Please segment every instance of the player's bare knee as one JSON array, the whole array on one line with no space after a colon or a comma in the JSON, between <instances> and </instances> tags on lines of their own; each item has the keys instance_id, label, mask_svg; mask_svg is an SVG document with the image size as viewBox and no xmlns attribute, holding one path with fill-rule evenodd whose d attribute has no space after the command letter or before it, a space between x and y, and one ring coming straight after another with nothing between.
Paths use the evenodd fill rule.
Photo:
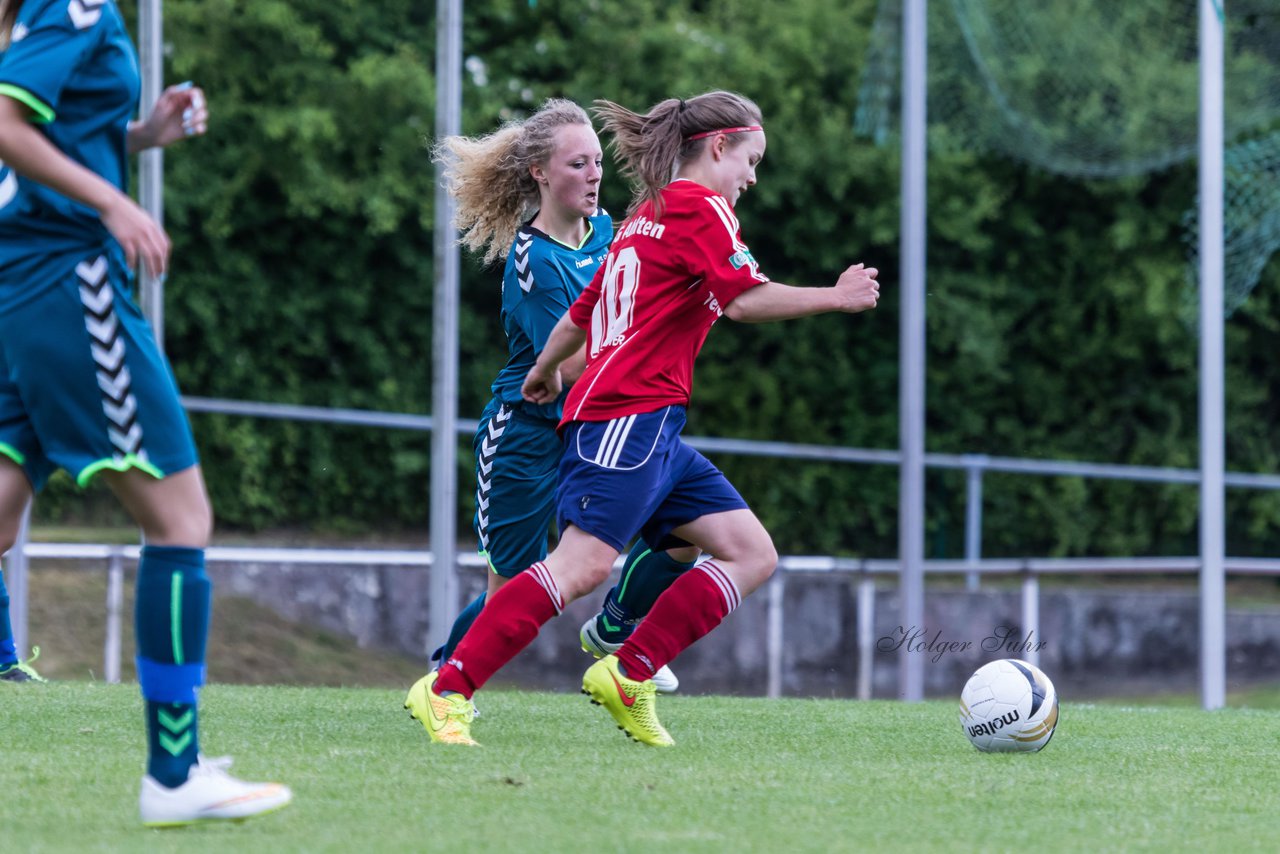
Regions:
<instances>
[{"instance_id":1,"label":"player's bare knee","mask_svg":"<svg viewBox=\"0 0 1280 854\"><path fill-rule=\"evenodd\" d=\"M210 541L212 532L212 514L204 512L196 513L185 513L178 517L155 520L144 531L147 542L156 545L163 545L202 549L207 547Z\"/></svg>"},{"instance_id":2,"label":"player's bare knee","mask_svg":"<svg viewBox=\"0 0 1280 854\"><path fill-rule=\"evenodd\" d=\"M599 587L609 578L612 564L602 563L582 566L581 570L577 575L576 579L578 587L574 598L587 594Z\"/></svg>"},{"instance_id":3,"label":"player's bare knee","mask_svg":"<svg viewBox=\"0 0 1280 854\"><path fill-rule=\"evenodd\" d=\"M771 538L762 529L763 537L753 544L742 560L744 572L748 579L750 588L754 589L765 583L772 575L776 569L778 562L778 554Z\"/></svg>"},{"instance_id":4,"label":"player's bare knee","mask_svg":"<svg viewBox=\"0 0 1280 854\"><path fill-rule=\"evenodd\" d=\"M7 554L10 549L14 546L17 540L19 531L19 526L17 523L11 524L7 522L0 526L0 555Z\"/></svg>"}]
</instances>

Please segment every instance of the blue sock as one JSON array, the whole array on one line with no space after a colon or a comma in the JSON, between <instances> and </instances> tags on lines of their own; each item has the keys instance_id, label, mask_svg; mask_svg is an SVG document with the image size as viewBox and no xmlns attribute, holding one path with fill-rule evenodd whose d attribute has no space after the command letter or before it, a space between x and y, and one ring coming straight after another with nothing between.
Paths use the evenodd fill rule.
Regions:
<instances>
[{"instance_id":1,"label":"blue sock","mask_svg":"<svg viewBox=\"0 0 1280 854\"><path fill-rule=\"evenodd\" d=\"M10 598L4 582L4 573L0 570L0 667L5 667L18 662L9 614Z\"/></svg>"},{"instance_id":2,"label":"blue sock","mask_svg":"<svg viewBox=\"0 0 1280 854\"><path fill-rule=\"evenodd\" d=\"M445 644L433 652L430 660L445 662L451 657L453 652L483 608L486 600L486 593L482 593L466 606L456 619Z\"/></svg>"},{"instance_id":3,"label":"blue sock","mask_svg":"<svg viewBox=\"0 0 1280 854\"><path fill-rule=\"evenodd\" d=\"M636 625L649 611L660 595L685 571L693 566L694 562L684 563L674 560L665 551L653 551L643 540L639 540L630 551L624 565L619 583L607 593L601 613L597 617L596 628L601 639L609 643L621 643L627 639Z\"/></svg>"},{"instance_id":4,"label":"blue sock","mask_svg":"<svg viewBox=\"0 0 1280 854\"><path fill-rule=\"evenodd\" d=\"M148 774L165 786L173 788L185 782L199 752L196 688L204 684L206 647L211 601L211 584L204 568L204 553L202 549L162 546L144 546L139 564L136 589L135 618L138 675L144 699L148 736Z\"/></svg>"}]
</instances>

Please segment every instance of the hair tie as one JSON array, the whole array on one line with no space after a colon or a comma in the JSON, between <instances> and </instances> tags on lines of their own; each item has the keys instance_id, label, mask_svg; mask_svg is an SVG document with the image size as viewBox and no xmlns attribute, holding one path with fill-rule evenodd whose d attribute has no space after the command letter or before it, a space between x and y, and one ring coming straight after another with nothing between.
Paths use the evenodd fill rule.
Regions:
<instances>
[{"instance_id":1,"label":"hair tie","mask_svg":"<svg viewBox=\"0 0 1280 854\"><path fill-rule=\"evenodd\" d=\"M686 101L683 99L679 99L678 110L681 114L685 111L687 107Z\"/></svg>"}]
</instances>

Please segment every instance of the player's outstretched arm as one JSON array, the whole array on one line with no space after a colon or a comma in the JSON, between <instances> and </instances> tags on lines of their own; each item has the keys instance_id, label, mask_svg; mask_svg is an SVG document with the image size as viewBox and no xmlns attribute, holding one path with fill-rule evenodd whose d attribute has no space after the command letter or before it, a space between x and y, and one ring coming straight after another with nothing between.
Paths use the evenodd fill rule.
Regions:
<instances>
[{"instance_id":1,"label":"player's outstretched arm","mask_svg":"<svg viewBox=\"0 0 1280 854\"><path fill-rule=\"evenodd\" d=\"M586 339L585 331L576 326L567 312L557 323L549 336L546 344L526 377L521 389L524 399L537 404L550 403L558 397L563 386L559 365L581 349Z\"/></svg>"},{"instance_id":2,"label":"player's outstretched arm","mask_svg":"<svg viewBox=\"0 0 1280 854\"><path fill-rule=\"evenodd\" d=\"M858 313L876 307L879 295L879 284L876 280L877 270L857 263L843 272L834 286L825 288L791 286L776 282L767 282L745 291L725 307L725 314L735 321L753 323L790 319L830 312Z\"/></svg>"},{"instance_id":3,"label":"player's outstretched arm","mask_svg":"<svg viewBox=\"0 0 1280 854\"><path fill-rule=\"evenodd\" d=\"M20 174L98 211L104 225L123 247L130 268L142 261L155 276L166 272L170 244L166 233L145 211L105 179L66 156L29 122L29 109L14 99L0 95L0 159Z\"/></svg>"}]
</instances>

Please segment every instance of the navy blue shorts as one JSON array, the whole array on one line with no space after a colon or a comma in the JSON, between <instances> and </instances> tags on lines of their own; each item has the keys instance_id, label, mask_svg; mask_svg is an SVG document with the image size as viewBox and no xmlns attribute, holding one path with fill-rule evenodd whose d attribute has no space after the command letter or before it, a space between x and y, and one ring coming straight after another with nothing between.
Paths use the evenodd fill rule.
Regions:
<instances>
[{"instance_id":1,"label":"navy blue shorts","mask_svg":"<svg viewBox=\"0 0 1280 854\"><path fill-rule=\"evenodd\" d=\"M473 442L476 464L477 490L473 526L479 541L478 551L486 557L492 572L509 579L547 556L548 540L555 507L556 470L563 451L563 443L556 430L556 422L527 415L520 409L493 399L483 412Z\"/></svg>"},{"instance_id":2,"label":"navy blue shorts","mask_svg":"<svg viewBox=\"0 0 1280 854\"><path fill-rule=\"evenodd\" d=\"M683 406L669 406L657 411L624 417L605 422L575 422L566 431L566 449L560 464L557 497L557 522L562 532L569 523L623 552L638 533L655 551L689 544L670 533L674 529L708 514L747 508L746 502L716 467L679 437L687 417Z\"/></svg>"},{"instance_id":3,"label":"navy blue shorts","mask_svg":"<svg viewBox=\"0 0 1280 854\"><path fill-rule=\"evenodd\" d=\"M194 466L198 461L191 430L169 365L129 292L131 276L116 253L96 251L55 256L32 268L0 278L0 452L21 466L37 492L51 473L61 466L83 486L104 469L119 471L137 468L159 478Z\"/></svg>"}]
</instances>

